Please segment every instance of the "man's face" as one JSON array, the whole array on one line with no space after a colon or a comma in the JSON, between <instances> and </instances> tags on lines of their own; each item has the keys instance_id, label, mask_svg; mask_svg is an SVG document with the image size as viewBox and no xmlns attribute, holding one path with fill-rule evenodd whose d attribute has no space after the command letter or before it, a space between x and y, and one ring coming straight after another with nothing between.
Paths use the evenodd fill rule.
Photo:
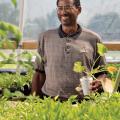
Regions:
<instances>
[{"instance_id":1,"label":"man's face","mask_svg":"<svg viewBox=\"0 0 120 120\"><path fill-rule=\"evenodd\" d=\"M57 11L58 17L63 27L64 26L71 26L75 25L77 20L77 16L78 16L80 12L80 8L75 6L74 4L74 0L59 0L57 8Z\"/></svg>"}]
</instances>

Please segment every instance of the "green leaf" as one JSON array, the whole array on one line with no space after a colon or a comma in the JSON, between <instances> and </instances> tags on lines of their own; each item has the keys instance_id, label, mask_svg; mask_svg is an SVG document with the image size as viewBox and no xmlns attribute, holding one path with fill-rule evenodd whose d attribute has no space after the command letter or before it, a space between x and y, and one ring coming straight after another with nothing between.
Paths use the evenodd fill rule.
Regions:
<instances>
[{"instance_id":1,"label":"green leaf","mask_svg":"<svg viewBox=\"0 0 120 120\"><path fill-rule=\"evenodd\" d=\"M7 45L5 46L10 49L14 49L14 44L10 39L6 39L6 41L5 39L3 43Z\"/></svg>"},{"instance_id":2,"label":"green leaf","mask_svg":"<svg viewBox=\"0 0 120 120\"><path fill-rule=\"evenodd\" d=\"M3 59L7 59L8 57L9 56L1 51L0 52L0 57Z\"/></svg>"},{"instance_id":3,"label":"green leaf","mask_svg":"<svg viewBox=\"0 0 120 120\"><path fill-rule=\"evenodd\" d=\"M23 51L21 54L21 57L25 59L31 60L33 56L33 54L27 51Z\"/></svg>"},{"instance_id":4,"label":"green leaf","mask_svg":"<svg viewBox=\"0 0 120 120\"><path fill-rule=\"evenodd\" d=\"M57 101L59 97L59 95L58 95L54 97L54 100Z\"/></svg>"},{"instance_id":5,"label":"green leaf","mask_svg":"<svg viewBox=\"0 0 120 120\"><path fill-rule=\"evenodd\" d=\"M9 24L7 22L1 21L0 22L0 29L5 31L9 30L8 29Z\"/></svg>"},{"instance_id":6,"label":"green leaf","mask_svg":"<svg viewBox=\"0 0 120 120\"><path fill-rule=\"evenodd\" d=\"M76 97L77 99L77 95L73 95L71 96L70 96L68 100L70 103L75 102L77 101Z\"/></svg>"},{"instance_id":7,"label":"green leaf","mask_svg":"<svg viewBox=\"0 0 120 120\"><path fill-rule=\"evenodd\" d=\"M10 24L8 26L8 30L15 34L18 34L19 28L17 26Z\"/></svg>"},{"instance_id":8,"label":"green leaf","mask_svg":"<svg viewBox=\"0 0 120 120\"><path fill-rule=\"evenodd\" d=\"M82 66L81 62L78 61L74 63L73 71L79 73L83 72L85 70L85 66Z\"/></svg>"},{"instance_id":9,"label":"green leaf","mask_svg":"<svg viewBox=\"0 0 120 120\"><path fill-rule=\"evenodd\" d=\"M113 93L116 92L120 84L120 67L119 69L116 76L115 84L114 88Z\"/></svg>"},{"instance_id":10,"label":"green leaf","mask_svg":"<svg viewBox=\"0 0 120 120\"><path fill-rule=\"evenodd\" d=\"M1 40L0 43L0 48L3 48L4 44L3 46L3 40Z\"/></svg>"},{"instance_id":11,"label":"green leaf","mask_svg":"<svg viewBox=\"0 0 120 120\"><path fill-rule=\"evenodd\" d=\"M7 34L7 32L5 31L0 29L0 38L5 38Z\"/></svg>"},{"instance_id":12,"label":"green leaf","mask_svg":"<svg viewBox=\"0 0 120 120\"><path fill-rule=\"evenodd\" d=\"M5 35L6 32L6 36L2 38L8 38L7 35L8 33L12 33L13 35L13 37L17 43L17 47L22 37L22 34L19 28L16 26L12 24L2 21L0 21L0 28L3 32L4 30L4 32L5 33L1 32L2 36Z\"/></svg>"},{"instance_id":13,"label":"green leaf","mask_svg":"<svg viewBox=\"0 0 120 120\"><path fill-rule=\"evenodd\" d=\"M16 26L12 24L9 24L8 28L10 29L8 30L15 34L16 38L21 39L22 35L22 33L21 33L19 28Z\"/></svg>"},{"instance_id":14,"label":"green leaf","mask_svg":"<svg viewBox=\"0 0 120 120\"><path fill-rule=\"evenodd\" d=\"M0 42L0 49L4 47L1 46L3 46L1 40Z\"/></svg>"},{"instance_id":15,"label":"green leaf","mask_svg":"<svg viewBox=\"0 0 120 120\"><path fill-rule=\"evenodd\" d=\"M11 0L12 4L16 7L17 7L17 0Z\"/></svg>"},{"instance_id":16,"label":"green leaf","mask_svg":"<svg viewBox=\"0 0 120 120\"><path fill-rule=\"evenodd\" d=\"M107 49L105 45L101 43L97 43L98 52L100 56L103 56L105 52L106 54L107 50Z\"/></svg>"}]
</instances>

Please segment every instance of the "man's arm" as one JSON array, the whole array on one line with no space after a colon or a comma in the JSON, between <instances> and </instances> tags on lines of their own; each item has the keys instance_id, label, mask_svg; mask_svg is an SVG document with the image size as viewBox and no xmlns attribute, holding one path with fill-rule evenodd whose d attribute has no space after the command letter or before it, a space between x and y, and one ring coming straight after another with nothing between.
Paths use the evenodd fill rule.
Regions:
<instances>
[{"instance_id":1,"label":"man's arm","mask_svg":"<svg viewBox=\"0 0 120 120\"><path fill-rule=\"evenodd\" d=\"M32 94L38 95L42 97L42 95L43 95L41 90L43 85L44 85L44 84L46 77L45 72L38 72L36 71L33 76L32 81Z\"/></svg>"}]
</instances>

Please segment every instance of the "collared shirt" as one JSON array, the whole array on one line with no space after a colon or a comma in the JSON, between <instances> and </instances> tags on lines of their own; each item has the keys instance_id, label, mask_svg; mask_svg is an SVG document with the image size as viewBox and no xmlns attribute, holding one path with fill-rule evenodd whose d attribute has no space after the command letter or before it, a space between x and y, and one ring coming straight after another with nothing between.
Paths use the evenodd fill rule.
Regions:
<instances>
[{"instance_id":1,"label":"collared shirt","mask_svg":"<svg viewBox=\"0 0 120 120\"><path fill-rule=\"evenodd\" d=\"M84 29L79 26L77 32L71 35L65 35L60 26L59 29L49 30L41 34L38 41L38 52L41 56L43 58L41 63L37 58L36 61L35 68L40 70L41 71L45 71L46 77L45 83L42 88L43 93L44 93L49 96L56 96L58 95L64 97L68 97L72 95L76 95L77 93L75 89L79 84L79 79L84 75L83 73L79 74L74 72L73 70L73 66L76 61L81 61L82 65L86 66L87 69L90 70L94 62L98 57L99 56L97 52L97 43L100 42L100 37L95 33L87 29ZM94 67L105 64L104 59L105 58L100 57L100 58L96 63Z\"/></svg>"},{"instance_id":2,"label":"collared shirt","mask_svg":"<svg viewBox=\"0 0 120 120\"><path fill-rule=\"evenodd\" d=\"M62 25L60 25L60 26L58 30L58 31L60 38L69 37L75 37L79 35L80 35L81 31L82 30L80 25L78 23L78 28L76 32L71 34L66 34L62 29Z\"/></svg>"}]
</instances>

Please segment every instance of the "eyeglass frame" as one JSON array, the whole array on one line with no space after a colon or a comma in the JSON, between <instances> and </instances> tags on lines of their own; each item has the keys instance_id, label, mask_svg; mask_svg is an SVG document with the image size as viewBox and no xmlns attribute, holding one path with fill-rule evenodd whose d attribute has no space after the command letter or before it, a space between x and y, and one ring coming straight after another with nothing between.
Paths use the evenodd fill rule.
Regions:
<instances>
[{"instance_id":1,"label":"eyeglass frame","mask_svg":"<svg viewBox=\"0 0 120 120\"><path fill-rule=\"evenodd\" d=\"M57 9L58 12L62 12L64 10L65 11L69 11L75 7L77 6L74 4L67 4L65 5L61 6L63 5L58 5L56 9ZM60 9L60 7L61 7L61 8Z\"/></svg>"}]
</instances>

